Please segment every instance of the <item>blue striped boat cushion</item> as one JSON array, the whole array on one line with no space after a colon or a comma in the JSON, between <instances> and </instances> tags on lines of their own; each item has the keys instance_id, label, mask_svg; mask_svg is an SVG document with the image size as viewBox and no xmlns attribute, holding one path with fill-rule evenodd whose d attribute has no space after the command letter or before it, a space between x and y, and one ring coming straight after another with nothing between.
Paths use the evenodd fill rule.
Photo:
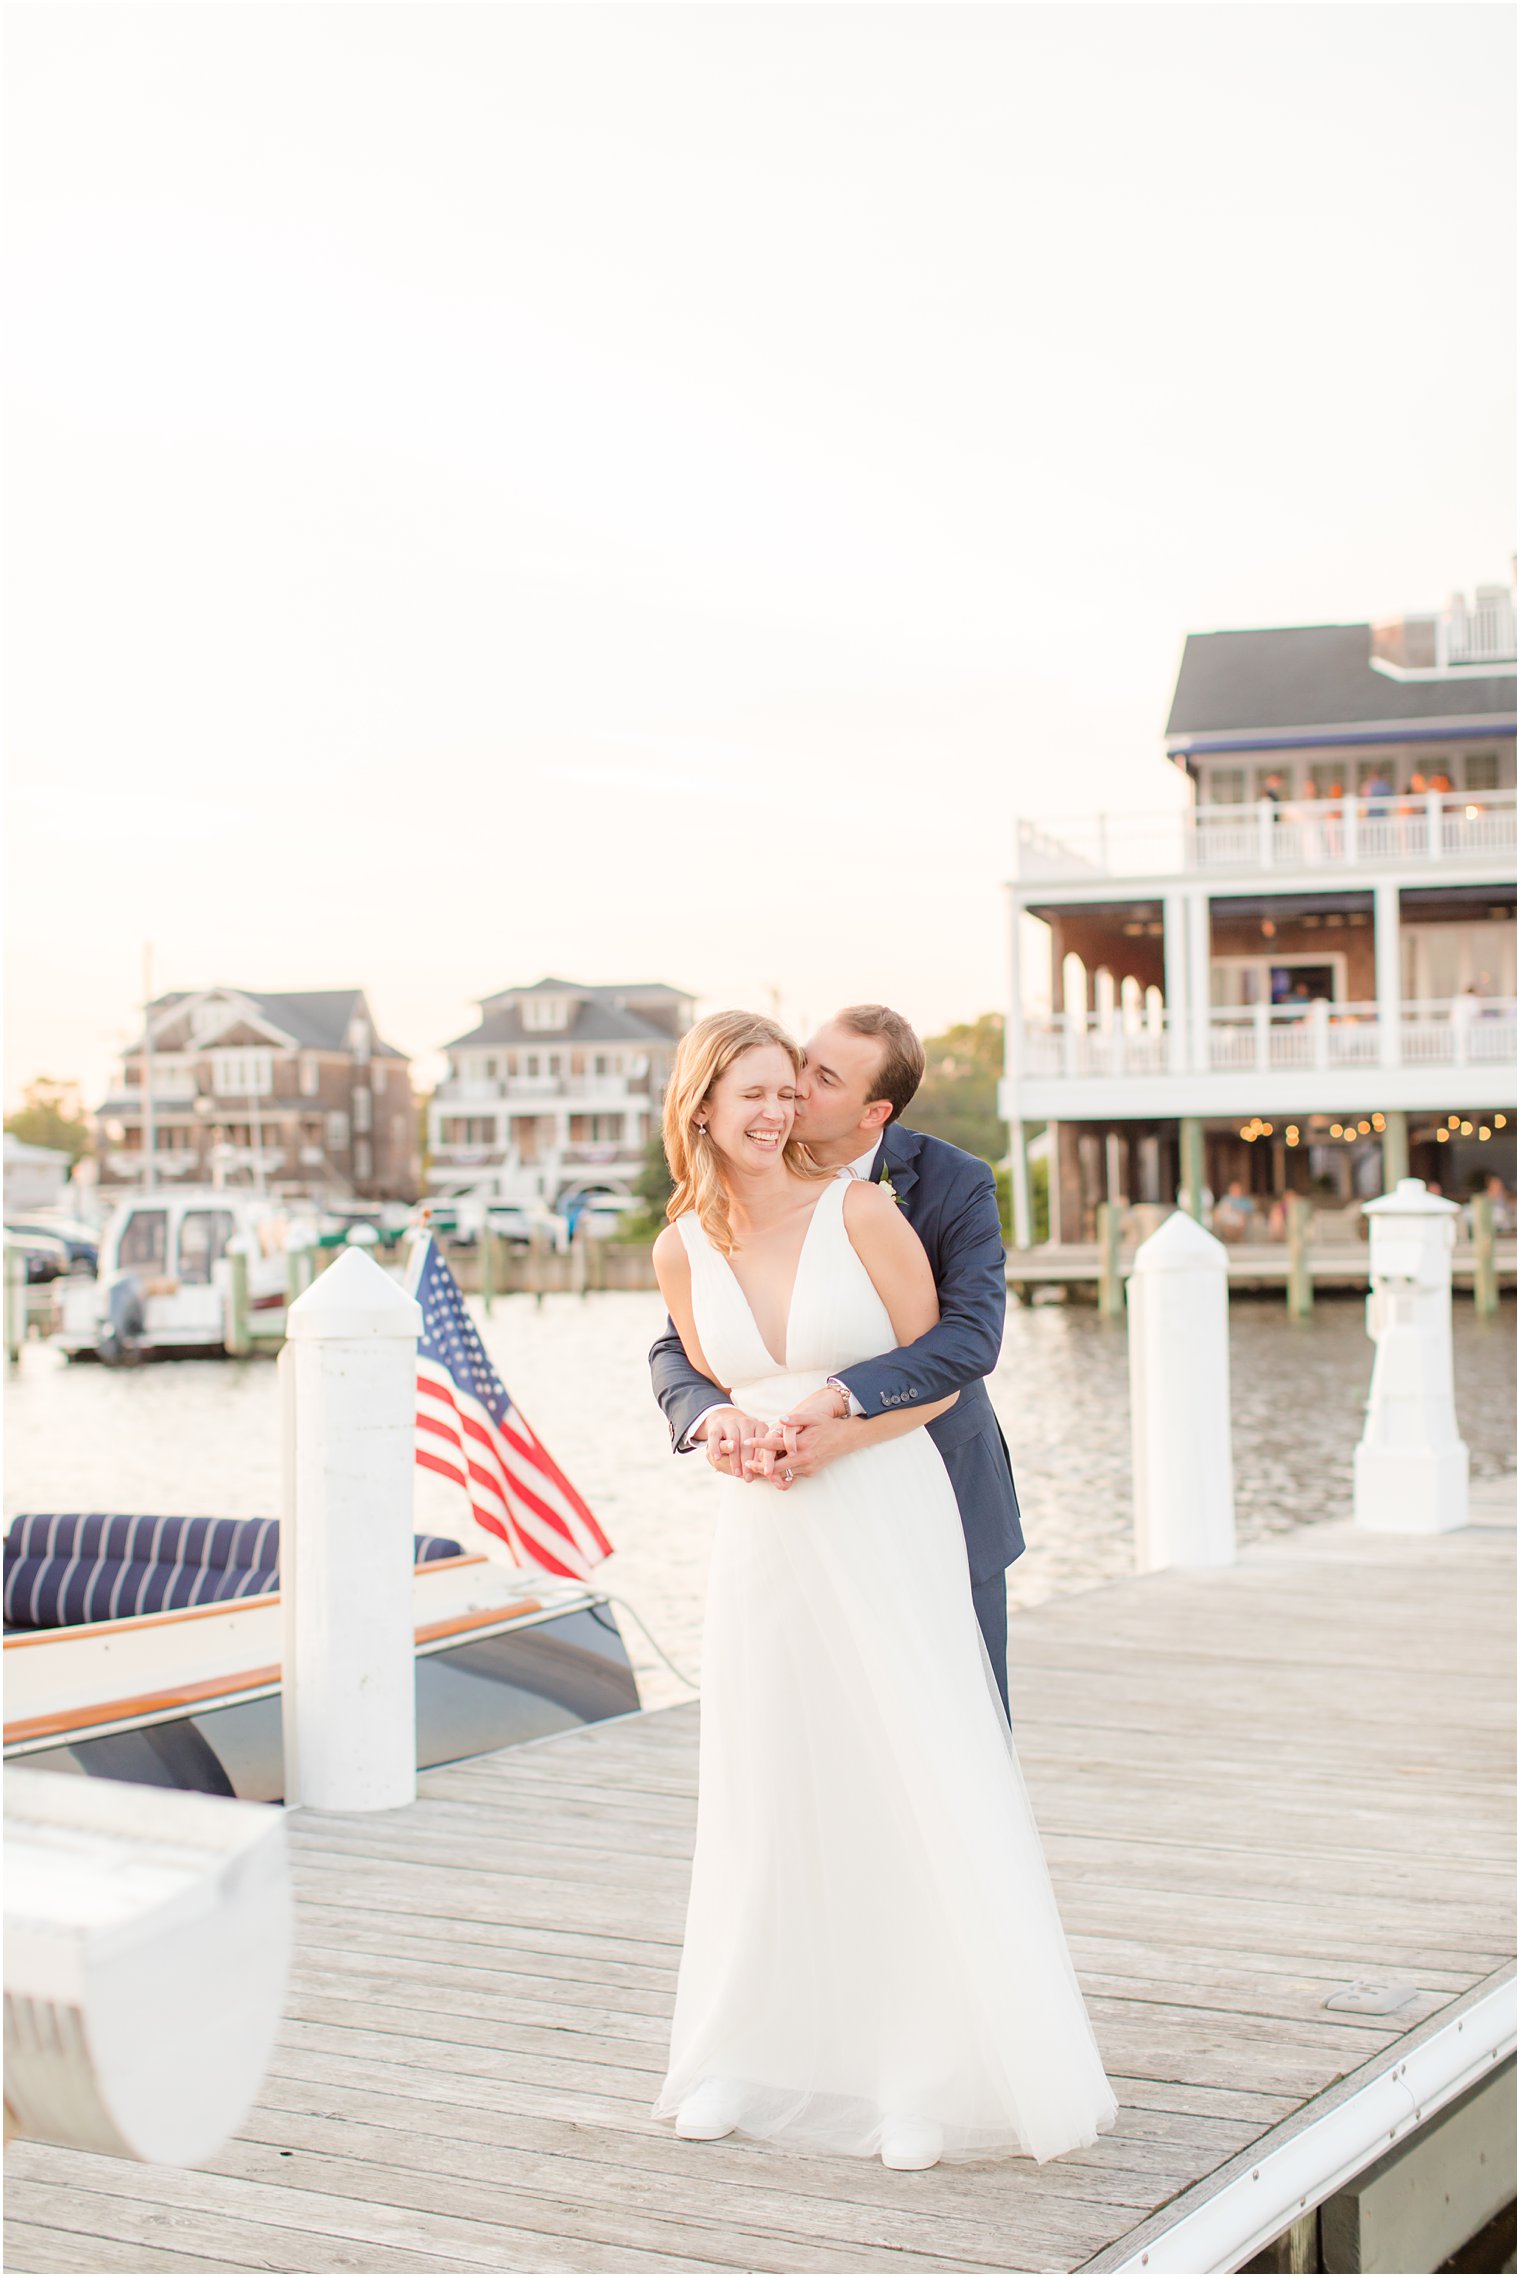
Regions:
<instances>
[{"instance_id":1,"label":"blue striped boat cushion","mask_svg":"<svg viewBox=\"0 0 1520 2277\"><path fill-rule=\"evenodd\" d=\"M27 1514L15 1518L4 1543L4 1620L7 1628L50 1628L255 1596L278 1588L279 1521L91 1513ZM460 1544L443 1536L414 1536L415 1562L421 1563L460 1554Z\"/></svg>"}]
</instances>

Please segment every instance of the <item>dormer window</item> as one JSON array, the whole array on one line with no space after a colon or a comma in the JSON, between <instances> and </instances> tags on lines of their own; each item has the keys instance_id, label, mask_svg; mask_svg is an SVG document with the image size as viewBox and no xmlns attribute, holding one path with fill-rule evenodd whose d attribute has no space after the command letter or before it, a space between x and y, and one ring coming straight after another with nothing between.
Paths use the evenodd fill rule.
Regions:
<instances>
[{"instance_id":1,"label":"dormer window","mask_svg":"<svg viewBox=\"0 0 1520 2277\"><path fill-rule=\"evenodd\" d=\"M541 1031L561 1031L569 1024L569 1006L566 998L531 996L522 1001L522 1018L525 1029Z\"/></svg>"},{"instance_id":2,"label":"dormer window","mask_svg":"<svg viewBox=\"0 0 1520 2277\"><path fill-rule=\"evenodd\" d=\"M223 1030L228 1022L230 1008L225 1000L213 997L195 1004L191 1010L191 1028L195 1043L203 1043Z\"/></svg>"}]
</instances>

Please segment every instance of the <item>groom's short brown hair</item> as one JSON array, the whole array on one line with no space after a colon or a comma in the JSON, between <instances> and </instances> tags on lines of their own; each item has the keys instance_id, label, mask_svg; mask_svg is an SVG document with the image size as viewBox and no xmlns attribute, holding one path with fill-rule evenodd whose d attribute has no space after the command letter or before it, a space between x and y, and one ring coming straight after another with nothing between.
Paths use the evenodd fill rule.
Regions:
<instances>
[{"instance_id":1,"label":"groom's short brown hair","mask_svg":"<svg viewBox=\"0 0 1520 2277\"><path fill-rule=\"evenodd\" d=\"M878 1038L884 1047L881 1067L866 1104L885 1098L892 1104L894 1120L904 1113L918 1090L925 1068L925 1052L914 1030L903 1017L884 1005L863 1004L845 1008L836 1015L841 1024L860 1036Z\"/></svg>"}]
</instances>

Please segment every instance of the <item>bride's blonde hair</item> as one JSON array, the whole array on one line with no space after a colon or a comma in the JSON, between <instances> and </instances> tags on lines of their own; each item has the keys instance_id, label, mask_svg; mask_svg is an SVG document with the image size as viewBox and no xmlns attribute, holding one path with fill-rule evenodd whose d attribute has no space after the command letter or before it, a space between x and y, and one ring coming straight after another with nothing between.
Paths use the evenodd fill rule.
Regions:
<instances>
[{"instance_id":1,"label":"bride's blonde hair","mask_svg":"<svg viewBox=\"0 0 1520 2277\"><path fill-rule=\"evenodd\" d=\"M671 1222L693 1209L709 1241L726 1256L735 1246L728 1216L728 1201L717 1148L697 1118L715 1083L741 1054L759 1046L778 1046L800 1073L804 1058L799 1048L778 1024L763 1016L737 1011L714 1014L695 1025L681 1040L665 1094L662 1115L662 1141L675 1188L665 1210ZM803 1142L792 1136L783 1150L783 1163L796 1176L821 1179L832 1174L816 1164Z\"/></svg>"}]
</instances>

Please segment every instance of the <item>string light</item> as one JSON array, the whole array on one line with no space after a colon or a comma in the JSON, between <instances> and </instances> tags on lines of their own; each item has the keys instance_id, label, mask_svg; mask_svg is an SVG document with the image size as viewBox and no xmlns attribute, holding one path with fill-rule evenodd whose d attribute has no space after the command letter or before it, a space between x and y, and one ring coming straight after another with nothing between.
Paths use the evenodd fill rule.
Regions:
<instances>
[{"instance_id":1,"label":"string light","mask_svg":"<svg viewBox=\"0 0 1520 2277\"><path fill-rule=\"evenodd\" d=\"M1507 1127L1507 1119L1505 1115L1501 1113L1495 1115L1493 1119L1493 1124L1496 1129L1501 1129Z\"/></svg>"},{"instance_id":2,"label":"string light","mask_svg":"<svg viewBox=\"0 0 1520 2277\"><path fill-rule=\"evenodd\" d=\"M1448 1129L1442 1128L1437 1130L1436 1137L1438 1143L1449 1143L1450 1133Z\"/></svg>"},{"instance_id":3,"label":"string light","mask_svg":"<svg viewBox=\"0 0 1520 2277\"><path fill-rule=\"evenodd\" d=\"M1382 1133L1386 1127L1386 1118L1380 1113L1374 1113L1371 1119L1374 1132Z\"/></svg>"},{"instance_id":4,"label":"string light","mask_svg":"<svg viewBox=\"0 0 1520 2277\"><path fill-rule=\"evenodd\" d=\"M1286 1127L1285 1135L1286 1143L1290 1146L1296 1146L1299 1142L1300 1135L1298 1126L1291 1124Z\"/></svg>"},{"instance_id":5,"label":"string light","mask_svg":"<svg viewBox=\"0 0 1520 2277\"><path fill-rule=\"evenodd\" d=\"M1472 1122L1464 1120L1460 1125L1460 1133L1464 1136L1470 1136L1473 1134L1474 1126Z\"/></svg>"},{"instance_id":6,"label":"string light","mask_svg":"<svg viewBox=\"0 0 1520 2277\"><path fill-rule=\"evenodd\" d=\"M1480 1126L1478 1133L1481 1142L1491 1139L1492 1133L1488 1126Z\"/></svg>"}]
</instances>

